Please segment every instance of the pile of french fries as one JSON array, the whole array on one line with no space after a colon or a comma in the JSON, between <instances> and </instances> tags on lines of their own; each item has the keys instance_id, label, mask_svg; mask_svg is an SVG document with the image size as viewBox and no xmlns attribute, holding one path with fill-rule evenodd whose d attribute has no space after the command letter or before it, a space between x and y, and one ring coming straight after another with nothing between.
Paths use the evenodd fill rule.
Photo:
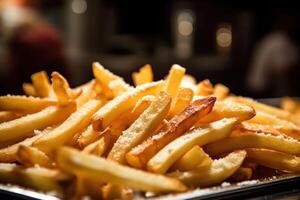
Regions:
<instances>
[{"instance_id":1,"label":"pile of french fries","mask_svg":"<svg viewBox=\"0 0 300 200\"><path fill-rule=\"evenodd\" d=\"M207 79L197 83L193 77L185 73L186 69L176 64L172 66L165 80L153 81L152 66L146 65L132 75L135 86L130 86L120 77L114 74L96 62L91 65L95 79L72 89L64 77L57 72L52 72L51 81L45 71L37 72L31 76L32 83L23 83L24 96L9 95L0 97L0 182L14 184L43 192L51 191L61 198L80 198L85 197L109 199L132 199L137 194L147 194L158 195L184 192L191 189L218 185L224 182L237 182L257 178L256 173L259 168L276 173L300 173L300 104L289 98L283 98L282 108L277 108L257 102L251 99L229 94L229 89L221 84L212 85Z\"/></svg>"}]
</instances>

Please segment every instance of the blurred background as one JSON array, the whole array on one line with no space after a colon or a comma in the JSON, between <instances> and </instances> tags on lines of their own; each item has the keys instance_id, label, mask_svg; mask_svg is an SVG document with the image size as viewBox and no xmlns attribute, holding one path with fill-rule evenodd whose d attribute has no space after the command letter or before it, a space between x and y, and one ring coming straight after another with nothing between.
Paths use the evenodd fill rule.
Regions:
<instances>
[{"instance_id":1,"label":"blurred background","mask_svg":"<svg viewBox=\"0 0 300 200\"><path fill-rule=\"evenodd\" d=\"M131 73L147 63L152 65L155 75L155 79L159 79L166 75L171 65L177 63L187 68L187 73L191 74L196 77L198 81L208 78L214 84L220 82L229 87L233 93L258 98L278 97L283 95L300 96L300 16L296 2L287 0L283 1L241 1L233 3L208 0L120 1L111 0L0 0L0 93L21 94L22 82L29 82L31 74L43 69L50 73L56 69L67 77L73 87L92 79L91 63L96 60L115 73L124 77L126 81L131 82Z\"/></svg>"}]
</instances>

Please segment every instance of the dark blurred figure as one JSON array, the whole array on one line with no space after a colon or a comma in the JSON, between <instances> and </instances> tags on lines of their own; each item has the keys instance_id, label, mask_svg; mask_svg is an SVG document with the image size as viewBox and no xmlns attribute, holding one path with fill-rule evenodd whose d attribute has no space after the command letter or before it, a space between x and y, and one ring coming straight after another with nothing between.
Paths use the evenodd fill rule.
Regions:
<instances>
[{"instance_id":1,"label":"dark blurred figure","mask_svg":"<svg viewBox=\"0 0 300 200\"><path fill-rule=\"evenodd\" d=\"M286 95L299 95L299 74L300 67L299 58L299 47L294 39L294 37L296 22L294 18L290 16L280 16L276 21L273 31L262 39L254 51L252 63L247 79L247 83L248 89L252 92L251 96L262 97L278 97Z\"/></svg>"},{"instance_id":2,"label":"dark blurred figure","mask_svg":"<svg viewBox=\"0 0 300 200\"><path fill-rule=\"evenodd\" d=\"M15 16L14 26L8 27L6 39L7 53L8 77L7 83L15 85L8 90L17 93L21 93L22 83L30 80L30 75L35 72L42 70L46 70L49 74L53 71L58 71L65 75L67 75L65 54L61 35L56 28L47 23L38 13L39 1L27 0L15 0L13 1L9 1L6 8L4 7L2 12L15 12L20 14ZM26 13L24 18L29 15L27 19L22 19L25 13Z\"/></svg>"}]
</instances>

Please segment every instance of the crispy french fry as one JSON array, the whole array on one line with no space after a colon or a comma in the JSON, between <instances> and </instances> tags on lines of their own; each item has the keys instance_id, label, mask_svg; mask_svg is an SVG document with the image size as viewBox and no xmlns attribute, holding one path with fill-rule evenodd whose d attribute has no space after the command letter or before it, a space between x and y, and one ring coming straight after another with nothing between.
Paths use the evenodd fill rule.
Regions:
<instances>
[{"instance_id":1,"label":"crispy french fry","mask_svg":"<svg viewBox=\"0 0 300 200\"><path fill-rule=\"evenodd\" d=\"M132 189L127 187L123 187L119 185L109 184L106 185L101 188L102 194L103 199L109 200L110 199L120 199L129 200L134 198L133 190Z\"/></svg>"},{"instance_id":2,"label":"crispy french fry","mask_svg":"<svg viewBox=\"0 0 300 200\"><path fill-rule=\"evenodd\" d=\"M214 90L212 85L208 79L206 79L198 83L196 92L194 92L198 95L203 96L208 96L213 94Z\"/></svg>"},{"instance_id":3,"label":"crispy french fry","mask_svg":"<svg viewBox=\"0 0 300 200\"><path fill-rule=\"evenodd\" d=\"M249 120L248 122L258 124L267 125L282 132L283 133L300 141L300 127L295 124L292 122L287 120L281 119L273 115L263 112L257 112L256 116Z\"/></svg>"},{"instance_id":4,"label":"crispy french fry","mask_svg":"<svg viewBox=\"0 0 300 200\"><path fill-rule=\"evenodd\" d=\"M194 92L196 92L197 88L197 84L196 80L193 76L186 74L185 74L181 82L180 87L185 88L189 88Z\"/></svg>"},{"instance_id":5,"label":"crispy french fry","mask_svg":"<svg viewBox=\"0 0 300 200\"><path fill-rule=\"evenodd\" d=\"M170 108L171 100L170 96L165 92L161 92L157 97L143 113L139 117L127 130L123 131L122 135L118 139L114 145L107 158L116 161L120 163L125 163L126 161L125 154L132 148L144 140L148 136L153 132L166 116Z\"/></svg>"},{"instance_id":6,"label":"crispy french fry","mask_svg":"<svg viewBox=\"0 0 300 200\"><path fill-rule=\"evenodd\" d=\"M23 114L10 111L0 111L0 123L5 122L16 119L22 116Z\"/></svg>"},{"instance_id":7,"label":"crispy french fry","mask_svg":"<svg viewBox=\"0 0 300 200\"><path fill-rule=\"evenodd\" d=\"M292 138L287 138L281 135L276 136L268 134L258 133L255 134L251 133L243 133L243 134L231 136L213 143L206 145L204 149L208 154L212 156L222 154L220 153L230 152L237 149L254 148L263 148L267 149L274 150L290 154L300 155L300 142Z\"/></svg>"},{"instance_id":8,"label":"crispy french fry","mask_svg":"<svg viewBox=\"0 0 300 200\"><path fill-rule=\"evenodd\" d=\"M83 153L84 152L98 156L102 156L105 152L107 149L110 142L104 140L109 139L109 137L101 137L100 139L90 144L83 149Z\"/></svg>"},{"instance_id":9,"label":"crispy french fry","mask_svg":"<svg viewBox=\"0 0 300 200\"><path fill-rule=\"evenodd\" d=\"M0 142L2 146L8 145L19 141L25 138L33 135L33 131L36 130L42 129L46 127L51 125L55 125L65 120L76 108L75 103L70 103L57 107L49 107L39 112L32 114L27 115L17 119L8 122L0 123Z\"/></svg>"},{"instance_id":10,"label":"crispy french fry","mask_svg":"<svg viewBox=\"0 0 300 200\"><path fill-rule=\"evenodd\" d=\"M180 84L184 76L186 69L180 66L181 65L174 64L171 68L168 75L166 82L165 89L169 94L171 96L172 100L174 100L177 94L178 90L180 86Z\"/></svg>"},{"instance_id":11,"label":"crispy french fry","mask_svg":"<svg viewBox=\"0 0 300 200\"><path fill-rule=\"evenodd\" d=\"M176 170L185 171L191 170L197 168L205 168L209 167L212 163L213 161L209 156L209 155L204 152L202 148L197 145L196 145L181 157L180 159L176 161L172 167L172 169Z\"/></svg>"},{"instance_id":12,"label":"crispy french fry","mask_svg":"<svg viewBox=\"0 0 300 200\"><path fill-rule=\"evenodd\" d=\"M35 135L20 142L10 146L0 149L0 162L16 162L18 159L17 153L19 146L23 145L27 146L31 146L33 143L35 141L43 135L41 134L37 134L39 135Z\"/></svg>"},{"instance_id":13,"label":"crispy french fry","mask_svg":"<svg viewBox=\"0 0 300 200\"><path fill-rule=\"evenodd\" d=\"M63 194L63 189L60 183L69 180L71 177L64 174L57 170L38 167L24 168L15 164L0 163L0 181L6 183L15 184L35 189L35 190L47 192L48 191L54 191L61 195Z\"/></svg>"},{"instance_id":14,"label":"crispy french fry","mask_svg":"<svg viewBox=\"0 0 300 200\"><path fill-rule=\"evenodd\" d=\"M237 118L239 122L243 121L248 120L255 116L255 111L252 107L238 103L232 102L216 102L214 107L212 111L206 116L202 118L198 121L197 125L205 124L222 119L223 118Z\"/></svg>"},{"instance_id":15,"label":"crispy french fry","mask_svg":"<svg viewBox=\"0 0 300 200\"><path fill-rule=\"evenodd\" d=\"M247 149L247 156L249 160L258 164L261 165L271 168L290 172L300 172L300 157L276 151L264 149Z\"/></svg>"},{"instance_id":16,"label":"crispy french fry","mask_svg":"<svg viewBox=\"0 0 300 200\"><path fill-rule=\"evenodd\" d=\"M161 192L173 191L178 192L186 190L186 187L177 180L160 175L158 175L124 166L121 165L112 161L106 160L102 158L80 152L77 150L65 147L63 147L58 150L57 159L58 165L63 169L80 175L85 178L92 180L96 180L100 179L105 182L110 182L119 185L126 185L136 189L144 191Z\"/></svg>"},{"instance_id":17,"label":"crispy french fry","mask_svg":"<svg viewBox=\"0 0 300 200\"><path fill-rule=\"evenodd\" d=\"M80 107L85 104L88 100L93 99L95 99L97 95L96 86L96 80L92 79L94 80L92 80L85 84L76 88L74 88L75 92L76 90L80 90L83 92L75 99L75 103L76 101L78 107Z\"/></svg>"},{"instance_id":18,"label":"crispy french fry","mask_svg":"<svg viewBox=\"0 0 300 200\"><path fill-rule=\"evenodd\" d=\"M229 88L222 84L216 84L214 87L213 91L213 95L216 96L218 100L222 100L226 98L229 94Z\"/></svg>"},{"instance_id":19,"label":"crispy french fry","mask_svg":"<svg viewBox=\"0 0 300 200\"><path fill-rule=\"evenodd\" d=\"M252 168L242 167L241 167L230 177L230 181L238 182L245 181L251 179L253 172ZM247 151L247 155L248 157L248 153Z\"/></svg>"},{"instance_id":20,"label":"crispy french fry","mask_svg":"<svg viewBox=\"0 0 300 200\"><path fill-rule=\"evenodd\" d=\"M53 90L59 102L66 102L70 100L70 96L71 90L67 81L62 75L57 72L53 72L51 75L52 78L51 78Z\"/></svg>"},{"instance_id":21,"label":"crispy french fry","mask_svg":"<svg viewBox=\"0 0 300 200\"><path fill-rule=\"evenodd\" d=\"M92 125L89 125L79 136L77 142L79 146L79 147L83 148L99 139L101 137L102 133L103 132L94 131Z\"/></svg>"},{"instance_id":22,"label":"crispy french fry","mask_svg":"<svg viewBox=\"0 0 300 200\"><path fill-rule=\"evenodd\" d=\"M135 72L132 74L132 78L135 85L136 86L141 85L145 83L148 83L153 81L153 75L152 68L150 64L147 64L145 65L139 69L139 72Z\"/></svg>"},{"instance_id":23,"label":"crispy french fry","mask_svg":"<svg viewBox=\"0 0 300 200\"><path fill-rule=\"evenodd\" d=\"M135 113L143 113L140 110L144 111L151 103L152 102L154 101L155 97L152 95L148 95L146 96L145 96L138 100L136 104L132 110L131 112L133 113L137 112Z\"/></svg>"},{"instance_id":24,"label":"crispy french fry","mask_svg":"<svg viewBox=\"0 0 300 200\"><path fill-rule=\"evenodd\" d=\"M104 86L108 88L106 89L109 89L113 96L117 96L122 94L122 93L126 92L131 89L132 89L122 78L112 73L108 70L103 67L100 63L96 62L94 62L92 67L93 69L93 73L95 77L101 84L101 86Z\"/></svg>"},{"instance_id":25,"label":"crispy french fry","mask_svg":"<svg viewBox=\"0 0 300 200\"><path fill-rule=\"evenodd\" d=\"M278 108L274 107L261 103L260 103L249 98L241 97L237 97L233 96L226 99L227 100L229 100L246 104L247 105L251 106L257 111L259 111L267 113L278 117L279 118L289 120L290 118L290 113L287 112Z\"/></svg>"},{"instance_id":26,"label":"crispy french fry","mask_svg":"<svg viewBox=\"0 0 300 200\"><path fill-rule=\"evenodd\" d=\"M49 157L44 153L33 147L31 147L24 145L20 145L17 152L18 160L23 166L28 167L33 167L36 165L44 167L53 167L53 164Z\"/></svg>"},{"instance_id":27,"label":"crispy french fry","mask_svg":"<svg viewBox=\"0 0 300 200\"><path fill-rule=\"evenodd\" d=\"M157 153L154 157L151 158L147 164L147 170L157 173L165 173L170 167L175 162L182 156L187 152L194 146L197 145L202 146L209 143L225 138L229 135L233 127L237 120L234 118L230 118L228 120L227 118L211 123L205 127L199 128L195 128L178 138L174 140Z\"/></svg>"},{"instance_id":28,"label":"crispy french fry","mask_svg":"<svg viewBox=\"0 0 300 200\"><path fill-rule=\"evenodd\" d=\"M39 111L45 108L46 107L54 105L58 105L58 102L54 100L45 98L41 99L42 98L32 97L21 96L11 95L8 95L4 96L0 96L0 110L9 111L22 112L26 112L30 113Z\"/></svg>"},{"instance_id":29,"label":"crispy french fry","mask_svg":"<svg viewBox=\"0 0 300 200\"><path fill-rule=\"evenodd\" d=\"M166 145L176 138L182 135L194 125L199 119L207 114L211 111L213 106L216 99L215 97L206 97L208 98L200 99L195 101L186 108L179 114L173 117L170 121L165 123L162 128L158 131L159 132L146 140L141 144L132 149L126 156L127 162L131 165L139 168L143 168L151 157L152 157L160 150Z\"/></svg>"},{"instance_id":30,"label":"crispy french fry","mask_svg":"<svg viewBox=\"0 0 300 200\"><path fill-rule=\"evenodd\" d=\"M31 83L23 83L22 87L24 92L26 95L36 97L37 95L37 94L34 87Z\"/></svg>"},{"instance_id":31,"label":"crispy french fry","mask_svg":"<svg viewBox=\"0 0 300 200\"><path fill-rule=\"evenodd\" d=\"M144 84L121 95L112 100L106 104L95 113L92 119L92 122L94 130L101 131L108 127L110 123L120 116L122 113L128 110L134 106L137 100L147 95L155 95L159 92L163 85L163 81L157 81L159 82L155 82Z\"/></svg>"},{"instance_id":32,"label":"crispy french fry","mask_svg":"<svg viewBox=\"0 0 300 200\"><path fill-rule=\"evenodd\" d=\"M231 175L235 173L241 165L244 160L246 156L246 151L242 150L240 150L231 153L225 157L217 160L214 160L210 167L208 169L204 170L197 170L197 169L189 171L183 172L174 172L169 174L170 176L175 178L181 181L186 185L196 187L194 186L199 186L201 187L214 185L220 183L231 176Z\"/></svg>"},{"instance_id":33,"label":"crispy french fry","mask_svg":"<svg viewBox=\"0 0 300 200\"><path fill-rule=\"evenodd\" d=\"M97 100L90 100L75 112L70 115L69 118L60 125L49 132L48 134L44 135L36 141L34 142L33 146L37 148L46 153L50 153L58 147L59 145L68 144L74 135L78 132L82 130L86 127L87 127L93 114L97 111L102 104L102 102Z\"/></svg>"},{"instance_id":34,"label":"crispy french fry","mask_svg":"<svg viewBox=\"0 0 300 200\"><path fill-rule=\"evenodd\" d=\"M192 101L193 99L193 90L192 90L188 88L179 88L178 92L175 98L167 118L171 118L183 111Z\"/></svg>"},{"instance_id":35,"label":"crispy french fry","mask_svg":"<svg viewBox=\"0 0 300 200\"><path fill-rule=\"evenodd\" d=\"M38 96L43 98L44 97L49 97L51 89L51 86L49 82L49 78L46 72L44 71L39 71L41 72L34 73L31 77L31 78L35 91L37 95Z\"/></svg>"}]
</instances>

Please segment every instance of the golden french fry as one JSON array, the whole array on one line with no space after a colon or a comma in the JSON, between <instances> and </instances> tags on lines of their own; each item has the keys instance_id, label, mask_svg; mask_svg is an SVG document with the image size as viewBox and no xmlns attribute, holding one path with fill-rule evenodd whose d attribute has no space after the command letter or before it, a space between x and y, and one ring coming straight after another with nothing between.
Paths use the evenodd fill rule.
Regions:
<instances>
[{"instance_id":1,"label":"golden french fry","mask_svg":"<svg viewBox=\"0 0 300 200\"><path fill-rule=\"evenodd\" d=\"M135 72L132 74L132 78L135 85L136 86L141 85L145 83L148 83L153 81L153 74L151 65L147 64L145 65L139 69L139 72Z\"/></svg>"},{"instance_id":2,"label":"golden french fry","mask_svg":"<svg viewBox=\"0 0 300 200\"><path fill-rule=\"evenodd\" d=\"M182 80L184 76L186 69L180 66L181 65L174 64L171 68L168 75L166 82L165 89L169 94L171 96L172 100L174 100L176 96Z\"/></svg>"},{"instance_id":3,"label":"golden french fry","mask_svg":"<svg viewBox=\"0 0 300 200\"><path fill-rule=\"evenodd\" d=\"M92 125L89 125L79 136L77 142L79 146L79 147L83 148L99 139L101 137L102 133L103 132L94 131Z\"/></svg>"},{"instance_id":4,"label":"golden french fry","mask_svg":"<svg viewBox=\"0 0 300 200\"><path fill-rule=\"evenodd\" d=\"M255 116L255 111L252 107L238 103L232 102L216 102L214 107L212 111L206 116L202 118L198 121L197 125L205 124L222 119L223 118L237 118L239 122L243 121L248 120Z\"/></svg>"},{"instance_id":5,"label":"golden french fry","mask_svg":"<svg viewBox=\"0 0 300 200\"><path fill-rule=\"evenodd\" d=\"M174 179L166 177L167 176L158 175L124 166L112 161L106 160L100 157L98 157L81 152L77 150L66 147L63 147L59 149L57 156L57 162L59 166L63 169L73 173L78 174L83 177L87 179L93 180L97 180L101 179L102 181L107 182L113 183L119 185L129 186L138 190L146 191L159 192L164 192L173 191L178 192L186 190L186 187L178 181Z\"/></svg>"},{"instance_id":6,"label":"golden french fry","mask_svg":"<svg viewBox=\"0 0 300 200\"><path fill-rule=\"evenodd\" d=\"M155 100L155 96L151 95L146 95L148 96L145 96L138 100L136 104L132 110L131 112L134 113L143 113L140 111L144 111L151 103L152 102Z\"/></svg>"},{"instance_id":7,"label":"golden french fry","mask_svg":"<svg viewBox=\"0 0 300 200\"><path fill-rule=\"evenodd\" d=\"M53 167L53 164L49 157L43 152L33 147L31 147L24 145L20 145L17 152L18 160L23 166L28 167L33 167L36 165L44 167Z\"/></svg>"},{"instance_id":8,"label":"golden french fry","mask_svg":"<svg viewBox=\"0 0 300 200\"><path fill-rule=\"evenodd\" d=\"M123 187L119 185L112 184L109 184L105 185L101 188L102 194L103 199L122 199L127 200L134 199L134 194L132 189L128 187Z\"/></svg>"},{"instance_id":9,"label":"golden french fry","mask_svg":"<svg viewBox=\"0 0 300 200\"><path fill-rule=\"evenodd\" d=\"M50 153L54 150L61 145L66 144L71 140L76 133L81 131L82 130L86 127L87 127L93 114L97 111L102 104L102 102L97 100L90 100L75 112L70 115L68 119L45 135L44 135L36 141L34 142L33 146L46 153Z\"/></svg>"},{"instance_id":10,"label":"golden french fry","mask_svg":"<svg viewBox=\"0 0 300 200\"><path fill-rule=\"evenodd\" d=\"M69 180L71 177L64 174L57 170L53 169L49 169L40 167L24 168L16 164L0 163L0 182L5 183L15 184L35 189L35 190L47 192L54 191L61 195L63 194L63 189L60 183Z\"/></svg>"},{"instance_id":11,"label":"golden french fry","mask_svg":"<svg viewBox=\"0 0 300 200\"><path fill-rule=\"evenodd\" d=\"M197 95L204 96L208 96L213 94L214 90L212 85L208 79L206 79L198 83L197 88L195 94Z\"/></svg>"},{"instance_id":12,"label":"golden french fry","mask_svg":"<svg viewBox=\"0 0 300 200\"><path fill-rule=\"evenodd\" d=\"M110 139L107 137L101 137L100 139L86 146L83 150L83 152L84 152L98 156L102 156L104 154L108 147L109 143L110 142L105 141L105 139Z\"/></svg>"},{"instance_id":13,"label":"golden french fry","mask_svg":"<svg viewBox=\"0 0 300 200\"><path fill-rule=\"evenodd\" d=\"M218 141L210 144L206 145L204 149L208 154L212 156L222 154L220 153L230 152L237 149L254 148L263 148L267 149L274 150L290 154L300 155L300 142L292 138L288 138L281 135L276 136L268 134L258 133L255 134L251 133L242 133L239 135L235 135Z\"/></svg>"},{"instance_id":14,"label":"golden french fry","mask_svg":"<svg viewBox=\"0 0 300 200\"><path fill-rule=\"evenodd\" d=\"M158 132L158 133L149 138L142 143L131 150L126 156L127 162L131 165L140 168L144 168L151 157L152 157L166 145L176 138L180 136L190 129L199 119L207 114L211 111L216 99L215 97L209 97L201 99L195 101L186 108L179 114L173 117L170 121L166 122Z\"/></svg>"},{"instance_id":15,"label":"golden french fry","mask_svg":"<svg viewBox=\"0 0 300 200\"><path fill-rule=\"evenodd\" d=\"M300 141L300 127L292 122L287 120L281 119L273 115L263 112L259 112L261 111L257 112L256 116L249 120L248 122L252 123L257 124L267 125L282 132L283 133Z\"/></svg>"},{"instance_id":16,"label":"golden french fry","mask_svg":"<svg viewBox=\"0 0 300 200\"><path fill-rule=\"evenodd\" d=\"M99 82L100 80L101 86L107 87L107 89L111 90L112 93L114 97L120 95L125 92L126 92L131 89L132 89L122 78L112 73L108 70L103 67L100 63L96 62L94 62L92 67L93 69L93 73L95 77Z\"/></svg>"},{"instance_id":17,"label":"golden french fry","mask_svg":"<svg viewBox=\"0 0 300 200\"><path fill-rule=\"evenodd\" d=\"M85 84L76 88L74 88L75 91L79 90L82 91L80 95L75 99L75 103L76 102L78 107L80 107L85 104L88 100L93 99L95 99L97 95L96 86L96 80L92 79L94 80L92 80Z\"/></svg>"},{"instance_id":18,"label":"golden french fry","mask_svg":"<svg viewBox=\"0 0 300 200\"><path fill-rule=\"evenodd\" d=\"M5 122L12 120L13 120L22 116L23 114L10 111L0 111L0 123Z\"/></svg>"},{"instance_id":19,"label":"golden french fry","mask_svg":"<svg viewBox=\"0 0 300 200\"><path fill-rule=\"evenodd\" d=\"M36 97L37 95L37 94L33 85L29 83L23 83L22 87L24 92L26 95Z\"/></svg>"},{"instance_id":20,"label":"golden french fry","mask_svg":"<svg viewBox=\"0 0 300 200\"><path fill-rule=\"evenodd\" d=\"M178 92L175 98L167 118L171 118L183 111L188 105L192 102L194 93L193 90L192 90L188 88L179 88Z\"/></svg>"},{"instance_id":21,"label":"golden french fry","mask_svg":"<svg viewBox=\"0 0 300 200\"><path fill-rule=\"evenodd\" d=\"M71 90L67 81L62 75L57 72L53 72L51 75L52 78L51 78L53 90L59 102L66 102L70 100L70 96Z\"/></svg>"},{"instance_id":22,"label":"golden french fry","mask_svg":"<svg viewBox=\"0 0 300 200\"><path fill-rule=\"evenodd\" d=\"M0 111L9 111L22 112L26 112L30 113L39 111L45 108L46 107L54 105L58 105L58 102L54 100L45 98L31 97L23 96L11 95L8 95L4 96L0 96Z\"/></svg>"},{"instance_id":23,"label":"golden french fry","mask_svg":"<svg viewBox=\"0 0 300 200\"><path fill-rule=\"evenodd\" d=\"M196 80L192 75L186 74L185 74L181 82L180 87L184 88L188 88L192 90L194 92L196 92L197 88L197 84Z\"/></svg>"},{"instance_id":24,"label":"golden french fry","mask_svg":"<svg viewBox=\"0 0 300 200\"><path fill-rule=\"evenodd\" d=\"M202 146L209 143L225 138L229 135L233 127L237 120L234 118L228 118L230 119L225 118L216 122L211 123L204 127L200 128L195 128L191 130L184 135L174 140L157 153L154 157L151 158L147 164L147 170L157 173L165 173L172 165L174 163L194 146L197 145Z\"/></svg>"},{"instance_id":25,"label":"golden french fry","mask_svg":"<svg viewBox=\"0 0 300 200\"><path fill-rule=\"evenodd\" d=\"M205 170L199 170L197 169L189 171L183 172L179 172L179 171L168 174L172 177L177 179L181 181L186 185L195 187L196 186L204 187L213 185L218 184L230 177L230 176L236 172L243 162L246 156L246 151L242 150L238 150L240 151L235 151L229 154L225 157L217 160L214 160L210 167Z\"/></svg>"},{"instance_id":26,"label":"golden french fry","mask_svg":"<svg viewBox=\"0 0 300 200\"><path fill-rule=\"evenodd\" d=\"M241 167L230 177L230 181L239 182L249 180L252 178L253 171L252 168L242 167ZM247 155L248 157L248 153L247 151Z\"/></svg>"},{"instance_id":27,"label":"golden french fry","mask_svg":"<svg viewBox=\"0 0 300 200\"><path fill-rule=\"evenodd\" d=\"M170 108L171 100L170 96L165 92L161 92L157 97L143 113L139 117L127 130L123 131L122 135L118 139L114 145L107 158L116 161L120 163L125 163L126 161L125 154L132 148L137 145L153 132L166 116Z\"/></svg>"},{"instance_id":28,"label":"golden french fry","mask_svg":"<svg viewBox=\"0 0 300 200\"><path fill-rule=\"evenodd\" d=\"M217 97L218 100L222 100L226 98L229 94L229 88L224 85L219 83L220 84L216 84L214 87L213 91L213 95Z\"/></svg>"},{"instance_id":29,"label":"golden french fry","mask_svg":"<svg viewBox=\"0 0 300 200\"><path fill-rule=\"evenodd\" d=\"M262 103L260 103L249 98L232 96L233 97L229 97L225 100L229 100L242 103L253 107L256 111L259 111L267 113L275 116L282 119L288 120L292 120L291 117L290 113L275 107L270 106Z\"/></svg>"},{"instance_id":30,"label":"golden french fry","mask_svg":"<svg viewBox=\"0 0 300 200\"><path fill-rule=\"evenodd\" d=\"M154 95L158 94L158 93L162 87L164 82L162 81L157 81L159 82L154 82L141 85L134 89L130 90L127 92L115 98L106 104L95 113L92 119L92 122L94 130L101 131L108 127L110 123L120 116L122 113L134 107L136 101L144 96L149 95Z\"/></svg>"},{"instance_id":31,"label":"golden french fry","mask_svg":"<svg viewBox=\"0 0 300 200\"><path fill-rule=\"evenodd\" d=\"M44 71L39 71L41 72L34 73L31 77L32 82L36 93L37 95L38 96L43 98L44 97L49 97L51 90L51 86L49 82L49 78L46 72Z\"/></svg>"},{"instance_id":32,"label":"golden french fry","mask_svg":"<svg viewBox=\"0 0 300 200\"><path fill-rule=\"evenodd\" d=\"M285 171L294 172L300 172L300 157L276 151L264 149L247 149L247 156L249 160L258 164L261 165L271 168Z\"/></svg>"},{"instance_id":33,"label":"golden french fry","mask_svg":"<svg viewBox=\"0 0 300 200\"><path fill-rule=\"evenodd\" d=\"M41 134L37 134L39 135L35 135L20 142L4 148L0 149L0 162L16 162L18 159L17 153L19 146L23 145L27 146L31 146L33 143L35 141L43 135Z\"/></svg>"},{"instance_id":34,"label":"golden french fry","mask_svg":"<svg viewBox=\"0 0 300 200\"><path fill-rule=\"evenodd\" d=\"M22 140L23 139L32 136L34 130L39 130L51 125L55 125L65 120L76 108L76 104L71 102L67 104L56 107L49 107L39 112L32 114L30 114L14 120L6 122L0 124L0 142L2 147Z\"/></svg>"},{"instance_id":35,"label":"golden french fry","mask_svg":"<svg viewBox=\"0 0 300 200\"><path fill-rule=\"evenodd\" d=\"M172 169L176 170L185 171L191 170L197 168L205 168L209 167L212 163L213 161L209 156L209 155L204 152L202 148L197 145L196 145L181 157L180 159L176 161L172 167Z\"/></svg>"}]
</instances>

